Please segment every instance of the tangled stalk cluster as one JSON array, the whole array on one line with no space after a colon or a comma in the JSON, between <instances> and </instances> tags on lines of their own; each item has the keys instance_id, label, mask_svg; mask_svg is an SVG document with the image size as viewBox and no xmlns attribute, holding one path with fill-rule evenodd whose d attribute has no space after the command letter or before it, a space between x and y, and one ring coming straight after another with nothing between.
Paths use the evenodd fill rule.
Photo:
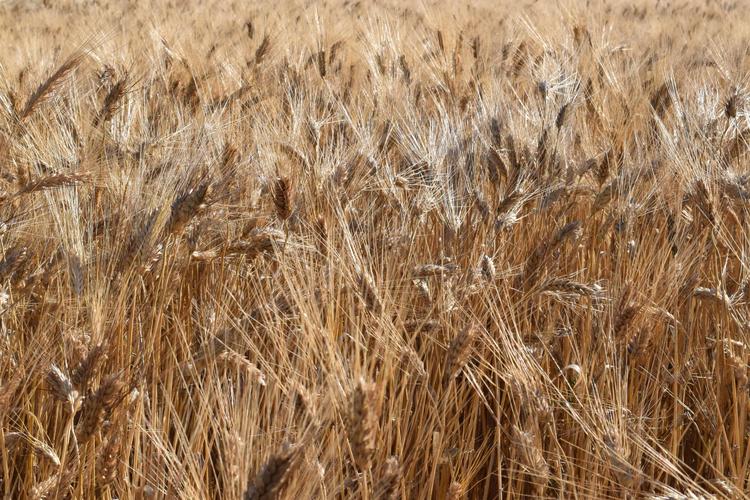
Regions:
<instances>
[{"instance_id":1,"label":"tangled stalk cluster","mask_svg":"<svg viewBox=\"0 0 750 500\"><path fill-rule=\"evenodd\" d=\"M743 3L685 1L612 3L466 2L283 2L279 8L250 2L182 2L178 5L133 0L126 2L9 2L0 6L0 442L0 490L6 498L625 498L742 498L750 486L748 359L750 352L750 186L746 73L750 66L742 21L750 12ZM110 30L91 37L94 21Z\"/></svg>"}]
</instances>

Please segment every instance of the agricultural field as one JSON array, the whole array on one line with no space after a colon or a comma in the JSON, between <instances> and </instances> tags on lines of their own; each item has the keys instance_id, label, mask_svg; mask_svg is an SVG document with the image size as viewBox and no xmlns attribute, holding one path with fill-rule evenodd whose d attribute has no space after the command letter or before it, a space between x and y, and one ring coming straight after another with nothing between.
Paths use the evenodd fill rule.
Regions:
<instances>
[{"instance_id":1,"label":"agricultural field","mask_svg":"<svg viewBox=\"0 0 750 500\"><path fill-rule=\"evenodd\" d=\"M750 238L750 47L750 2L704 0L642 1L339 0L307 1L8 1L0 2L0 494L7 499L140 499L657 499L744 498L750 496Z\"/></svg>"}]
</instances>

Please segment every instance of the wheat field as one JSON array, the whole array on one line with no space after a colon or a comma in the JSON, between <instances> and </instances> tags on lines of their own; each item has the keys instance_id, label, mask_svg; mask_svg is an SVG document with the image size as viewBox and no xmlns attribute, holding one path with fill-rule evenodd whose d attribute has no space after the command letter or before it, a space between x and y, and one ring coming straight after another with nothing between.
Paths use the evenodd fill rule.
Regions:
<instances>
[{"instance_id":1,"label":"wheat field","mask_svg":"<svg viewBox=\"0 0 750 500\"><path fill-rule=\"evenodd\" d=\"M750 489L750 431L748 365L750 353L750 78L750 2L705 0L605 2L344 0L263 2L259 1L7 1L0 4L0 489L4 498L249 499L746 498Z\"/></svg>"}]
</instances>

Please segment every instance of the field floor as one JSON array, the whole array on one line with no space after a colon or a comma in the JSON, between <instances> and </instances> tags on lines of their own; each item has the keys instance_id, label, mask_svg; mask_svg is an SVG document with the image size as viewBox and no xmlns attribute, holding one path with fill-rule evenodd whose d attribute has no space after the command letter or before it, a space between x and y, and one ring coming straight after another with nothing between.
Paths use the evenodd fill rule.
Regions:
<instances>
[{"instance_id":1,"label":"field floor","mask_svg":"<svg viewBox=\"0 0 750 500\"><path fill-rule=\"evenodd\" d=\"M5 498L200 499L649 499L750 498L750 113L750 1L448 1L125 1L0 1L0 496Z\"/></svg>"}]
</instances>

